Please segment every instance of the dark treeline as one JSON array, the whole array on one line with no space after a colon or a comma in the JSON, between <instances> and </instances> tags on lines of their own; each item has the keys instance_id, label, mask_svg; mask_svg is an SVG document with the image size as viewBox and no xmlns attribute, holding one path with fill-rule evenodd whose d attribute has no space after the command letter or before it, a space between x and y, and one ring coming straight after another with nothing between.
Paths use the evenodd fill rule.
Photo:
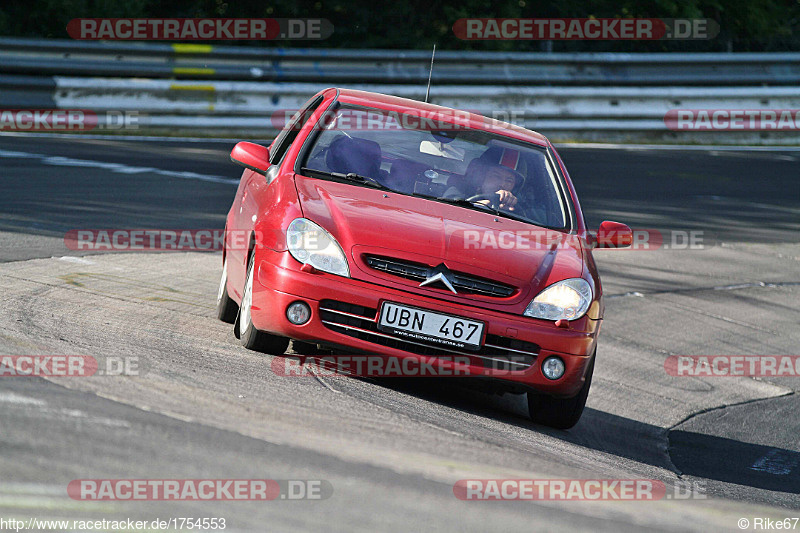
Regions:
<instances>
[{"instance_id":1,"label":"dark treeline","mask_svg":"<svg viewBox=\"0 0 800 533\"><path fill-rule=\"evenodd\" d=\"M68 38L65 28L70 19L88 17L148 18L169 17L199 18L204 17L316 17L329 19L335 27L334 35L323 41L274 41L269 44L287 47L304 47L426 49L437 43L441 50L463 50L539 51L551 45L553 51L617 51L621 52L700 51L787 51L800 49L800 0L596 0L589 2L574 0L461 0L453 3L434 0L396 2L368 0L94 0L8 0L0 3L0 36ZM452 25L457 19L470 17L567 17L711 18L720 24L720 33L715 39L696 41L555 41L549 44L538 41L462 41L453 34ZM265 43L241 42L244 46Z\"/></svg>"}]
</instances>

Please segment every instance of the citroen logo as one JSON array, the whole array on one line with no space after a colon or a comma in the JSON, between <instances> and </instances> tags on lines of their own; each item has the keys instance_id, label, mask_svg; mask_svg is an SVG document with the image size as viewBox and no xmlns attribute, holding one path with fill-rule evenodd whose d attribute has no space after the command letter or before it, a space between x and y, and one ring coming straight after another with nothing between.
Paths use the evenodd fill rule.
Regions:
<instances>
[{"instance_id":1,"label":"citroen logo","mask_svg":"<svg viewBox=\"0 0 800 533\"><path fill-rule=\"evenodd\" d=\"M444 286L455 294L458 294L452 283L448 277L448 275L453 275L443 263L436 267L428 270L427 279L420 284L421 287L438 282L441 282Z\"/></svg>"}]
</instances>

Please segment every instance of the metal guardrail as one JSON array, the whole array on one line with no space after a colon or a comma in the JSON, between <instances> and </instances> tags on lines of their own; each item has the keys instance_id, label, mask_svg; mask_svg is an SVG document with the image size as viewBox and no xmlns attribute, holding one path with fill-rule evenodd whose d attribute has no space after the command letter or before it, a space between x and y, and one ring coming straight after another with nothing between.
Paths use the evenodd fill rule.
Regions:
<instances>
[{"instance_id":1,"label":"metal guardrail","mask_svg":"<svg viewBox=\"0 0 800 533\"><path fill-rule=\"evenodd\" d=\"M422 100L430 58L427 52L371 50L287 50L187 44L114 43L0 38L0 108L78 109L139 113L138 130L115 133L230 136L266 138L274 135L286 117L312 95L327 86L350 87ZM546 134L554 140L698 142L800 144L797 131L749 132L674 132L667 129L663 116L673 109L800 109L800 54L572 54L437 52L431 96L432 103L494 116Z\"/></svg>"},{"instance_id":2,"label":"metal guardrail","mask_svg":"<svg viewBox=\"0 0 800 533\"><path fill-rule=\"evenodd\" d=\"M489 116L506 114L510 117L566 119L587 118L644 118L661 119L669 109L706 109L716 107L723 101L740 109L772 108L779 109L800 108L800 91L792 87L716 88L697 87L677 88L673 87L615 88L558 87L434 86L431 90L431 102L446 107L468 110ZM270 116L275 113L296 110L313 94L320 89L320 85L308 83L242 82L206 82L55 77L55 102L59 108L79 109L88 106L97 111L131 109L146 113L168 113L180 115ZM362 85L359 89L420 100L424 97L426 87L401 85Z\"/></svg>"},{"instance_id":3,"label":"metal guardrail","mask_svg":"<svg viewBox=\"0 0 800 533\"><path fill-rule=\"evenodd\" d=\"M256 48L214 45L104 42L0 38L0 72L11 74L82 76L114 76L155 78L316 82L323 84L365 83L419 84L427 81L430 56L427 51ZM466 52L441 51L437 53L433 84L546 86L551 85L667 86L672 85L712 86L783 85L800 84L800 53L678 54L652 53L638 54L588 53Z\"/></svg>"},{"instance_id":4,"label":"metal guardrail","mask_svg":"<svg viewBox=\"0 0 800 533\"><path fill-rule=\"evenodd\" d=\"M9 108L42 108L46 109L53 108L56 84L54 79L49 77L21 76L8 76L0 74L0 107Z\"/></svg>"},{"instance_id":5,"label":"metal guardrail","mask_svg":"<svg viewBox=\"0 0 800 533\"><path fill-rule=\"evenodd\" d=\"M800 109L800 92L791 87L640 87L559 87L433 86L430 102L448 107L467 110L504 120L544 133L554 139L577 139L601 141L618 140L691 141L702 138L706 143L714 133L672 132L667 129L663 117L672 109L706 109L721 108L744 109ZM91 109L98 112L107 111L134 110L142 114L137 124L143 131L155 133L177 133L267 137L274 135L288 117L322 86L311 83L239 82L231 81L204 82L180 80L156 80L55 77L54 104L61 109ZM772 142L790 144L800 143L797 132L772 132L766 137L758 133L722 134L728 140L751 143ZM361 84L354 88L420 100L424 97L425 86Z\"/></svg>"}]
</instances>

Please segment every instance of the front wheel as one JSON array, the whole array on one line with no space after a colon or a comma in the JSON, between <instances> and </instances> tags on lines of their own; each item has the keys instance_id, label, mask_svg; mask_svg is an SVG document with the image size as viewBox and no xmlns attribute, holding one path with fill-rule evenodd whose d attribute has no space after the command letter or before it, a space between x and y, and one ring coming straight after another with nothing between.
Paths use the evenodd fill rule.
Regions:
<instances>
[{"instance_id":1,"label":"front wheel","mask_svg":"<svg viewBox=\"0 0 800 533\"><path fill-rule=\"evenodd\" d=\"M593 356L586 374L584 384L577 395L572 398L561 399L533 392L527 393L530 418L536 423L559 429L568 429L574 426L579 421L585 406L591 384L595 360Z\"/></svg>"},{"instance_id":2,"label":"front wheel","mask_svg":"<svg viewBox=\"0 0 800 533\"><path fill-rule=\"evenodd\" d=\"M242 344L247 349L278 355L285 353L290 339L260 331L253 326L251 313L252 309L254 267L255 261L254 256L255 250L250 255L244 289L238 317L234 326Z\"/></svg>"},{"instance_id":3,"label":"front wheel","mask_svg":"<svg viewBox=\"0 0 800 533\"><path fill-rule=\"evenodd\" d=\"M218 319L224 322L232 324L235 322L239 308L235 301L230 298L227 291L227 256L224 261L217 298L217 315Z\"/></svg>"}]
</instances>

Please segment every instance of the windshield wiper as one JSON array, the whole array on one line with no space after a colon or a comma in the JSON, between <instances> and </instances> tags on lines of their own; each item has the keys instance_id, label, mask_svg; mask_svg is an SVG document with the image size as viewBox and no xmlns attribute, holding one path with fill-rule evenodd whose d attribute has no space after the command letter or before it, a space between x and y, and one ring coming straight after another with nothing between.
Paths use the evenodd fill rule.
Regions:
<instances>
[{"instance_id":1,"label":"windshield wiper","mask_svg":"<svg viewBox=\"0 0 800 533\"><path fill-rule=\"evenodd\" d=\"M306 167L301 167L301 171L320 175L327 176L371 186L377 188L387 190L394 190L384 185L372 177L360 175L355 173L342 173L313 169Z\"/></svg>"},{"instance_id":2,"label":"windshield wiper","mask_svg":"<svg viewBox=\"0 0 800 533\"><path fill-rule=\"evenodd\" d=\"M480 210L489 212L498 215L502 214L499 210L491 207L490 205L476 202L472 202L464 198L456 198L438 197L426 196L429 198L446 203L469 208L474 208Z\"/></svg>"},{"instance_id":3,"label":"windshield wiper","mask_svg":"<svg viewBox=\"0 0 800 533\"><path fill-rule=\"evenodd\" d=\"M472 202L464 198L457 198L437 197L422 195L416 195L423 197L455 205L489 212L495 215L527 223L532 223L531 221L524 217L513 212L492 208L490 205L477 202Z\"/></svg>"}]
</instances>

